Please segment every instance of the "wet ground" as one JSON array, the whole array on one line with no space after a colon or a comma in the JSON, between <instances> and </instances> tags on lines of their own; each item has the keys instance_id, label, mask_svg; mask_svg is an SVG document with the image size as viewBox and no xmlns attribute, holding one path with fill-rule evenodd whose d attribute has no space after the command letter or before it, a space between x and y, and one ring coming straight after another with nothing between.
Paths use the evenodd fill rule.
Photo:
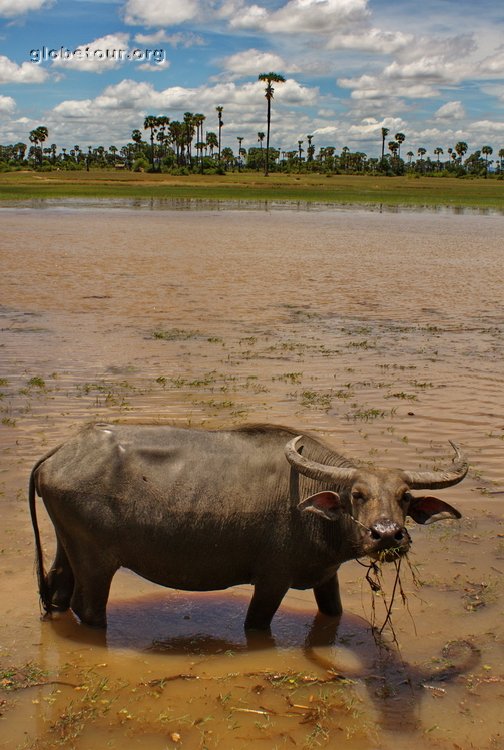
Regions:
<instances>
[{"instance_id":1,"label":"wet ground","mask_svg":"<svg viewBox=\"0 0 504 750\"><path fill-rule=\"evenodd\" d=\"M504 572L504 400L502 255L504 223L500 215L340 210L152 210L115 207L101 210L81 207L5 209L0 212L0 442L2 450L0 473L0 743L4 748L100 747L184 748L326 748L343 739L350 749L388 749L393 741L419 748L504 748L503 576ZM247 587L203 595L164 590L121 570L113 581L106 634L81 626L69 612L49 622L40 620L26 490L30 467L43 453L90 420L153 420L212 427L262 421L313 430L339 450L363 462L414 469L450 465L450 439L461 445L472 465L467 479L440 495L463 512L463 520L412 528L411 566L402 565L391 621L379 639L370 626L383 624L394 587L394 566L384 566L380 593L373 595L363 566L348 562L340 572L345 613L339 626L317 615L311 593L291 592L274 619L271 636L246 639L242 624L250 592ZM54 549L52 527L39 504L43 541L48 558Z\"/></svg>"}]
</instances>

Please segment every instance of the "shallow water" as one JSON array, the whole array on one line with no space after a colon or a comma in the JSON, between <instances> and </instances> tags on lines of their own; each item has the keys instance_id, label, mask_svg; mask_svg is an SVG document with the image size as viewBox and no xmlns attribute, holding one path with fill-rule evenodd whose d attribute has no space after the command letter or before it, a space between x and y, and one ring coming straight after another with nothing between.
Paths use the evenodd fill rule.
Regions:
<instances>
[{"instance_id":1,"label":"shallow water","mask_svg":"<svg viewBox=\"0 0 504 750\"><path fill-rule=\"evenodd\" d=\"M3 608L0 630L0 730L5 748L71 746L81 749L128 744L145 748L202 747L324 747L344 738L349 748L388 748L393 740L421 747L504 748L501 705L504 686L502 603L504 562L503 479L504 402L502 254L504 223L499 215L341 210L293 211L101 209L81 208L5 209L1 211L0 348L1 471L0 586ZM107 635L79 626L71 613L41 623L33 567L33 543L25 496L28 472L37 458L88 420L165 420L209 427L263 420L314 430L345 453L363 461L410 468L440 466L451 462L450 439L462 445L472 465L463 484L442 492L442 498L460 508L464 520L414 528L411 560L423 585L418 589L406 565L401 574L408 607L397 596L392 617L399 650L388 627L383 647L371 636L372 599L362 566L346 563L341 574L345 613L339 628L316 615L311 593L291 592L273 622L272 636L247 641L241 624L250 594L248 586L206 596L163 590L123 570L113 579ZM48 558L53 550L53 529L40 509L42 534ZM384 590L390 600L394 571L384 570ZM379 625L386 618L383 600L377 597L375 617Z\"/></svg>"}]
</instances>

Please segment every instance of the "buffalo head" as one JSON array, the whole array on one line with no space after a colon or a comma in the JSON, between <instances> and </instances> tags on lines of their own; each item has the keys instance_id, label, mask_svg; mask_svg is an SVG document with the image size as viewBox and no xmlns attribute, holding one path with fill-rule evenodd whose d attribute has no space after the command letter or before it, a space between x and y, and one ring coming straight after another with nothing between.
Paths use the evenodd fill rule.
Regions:
<instances>
[{"instance_id":1,"label":"buffalo head","mask_svg":"<svg viewBox=\"0 0 504 750\"><path fill-rule=\"evenodd\" d=\"M427 524L447 518L460 518L461 514L449 504L433 496L412 496L411 489L442 489L456 484L464 478L468 470L468 465L459 448L451 442L455 451L454 466L448 471L411 472L393 469L361 468L336 455L337 462L343 464L334 466L319 463L303 456L297 446L303 436L298 436L286 445L285 451L288 461L300 474L320 482L332 489L325 489L303 500L298 506L301 511L315 513L330 521L339 521L344 513L351 517L357 528L357 557L366 555L372 558L389 561L407 552L411 544L411 539L405 526L406 517L410 517L419 524Z\"/></svg>"}]
</instances>

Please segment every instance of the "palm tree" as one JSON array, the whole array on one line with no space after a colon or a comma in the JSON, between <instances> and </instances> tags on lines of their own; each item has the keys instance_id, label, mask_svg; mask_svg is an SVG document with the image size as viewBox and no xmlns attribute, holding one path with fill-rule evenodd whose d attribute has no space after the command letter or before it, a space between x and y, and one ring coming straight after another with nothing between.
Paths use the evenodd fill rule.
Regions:
<instances>
[{"instance_id":1,"label":"palm tree","mask_svg":"<svg viewBox=\"0 0 504 750\"><path fill-rule=\"evenodd\" d=\"M433 152L436 156L437 154L437 158L438 172L440 169L440 154L441 156L444 152L442 148L440 147L436 147Z\"/></svg>"},{"instance_id":2,"label":"palm tree","mask_svg":"<svg viewBox=\"0 0 504 750\"><path fill-rule=\"evenodd\" d=\"M194 114L190 112L184 112L184 121L183 123L185 131L185 136L186 156L188 164L191 165L192 160L191 149L192 141L194 137L195 133L195 125L196 123Z\"/></svg>"},{"instance_id":3,"label":"palm tree","mask_svg":"<svg viewBox=\"0 0 504 750\"><path fill-rule=\"evenodd\" d=\"M145 118L143 126L145 130L150 129L151 153L151 167L153 172L155 169L155 162L154 139L154 135L157 130L159 126L159 121L157 116L150 115Z\"/></svg>"},{"instance_id":4,"label":"palm tree","mask_svg":"<svg viewBox=\"0 0 504 750\"><path fill-rule=\"evenodd\" d=\"M269 154L270 142L271 120L271 102L273 98L274 90L272 83L282 83L286 80L283 75L272 72L267 73L263 73L258 76L258 80L267 83L265 91L265 96L267 100L267 131L265 168L264 175L268 177L269 171Z\"/></svg>"},{"instance_id":5,"label":"palm tree","mask_svg":"<svg viewBox=\"0 0 504 750\"><path fill-rule=\"evenodd\" d=\"M482 152L485 156L485 178L487 178L488 172L488 158L493 152L493 148L490 146L487 145L483 146L481 150Z\"/></svg>"},{"instance_id":6,"label":"palm tree","mask_svg":"<svg viewBox=\"0 0 504 750\"><path fill-rule=\"evenodd\" d=\"M157 118L159 127L159 131L157 134L157 140L159 141L161 148L161 152L163 156L166 156L168 139L167 135L166 130L169 125L170 121L170 117L162 115Z\"/></svg>"},{"instance_id":7,"label":"palm tree","mask_svg":"<svg viewBox=\"0 0 504 750\"><path fill-rule=\"evenodd\" d=\"M400 144L395 140L388 142L388 149L391 151L393 158L397 158L399 150L400 150Z\"/></svg>"},{"instance_id":8,"label":"palm tree","mask_svg":"<svg viewBox=\"0 0 504 750\"><path fill-rule=\"evenodd\" d=\"M423 158L426 153L426 149L424 147L420 147L417 149L417 153L420 158L421 171L423 172L424 169Z\"/></svg>"},{"instance_id":9,"label":"palm tree","mask_svg":"<svg viewBox=\"0 0 504 750\"><path fill-rule=\"evenodd\" d=\"M298 159L299 157L298 171L301 171L302 158L302 154L304 150L302 146L304 142L303 140L298 140Z\"/></svg>"},{"instance_id":10,"label":"palm tree","mask_svg":"<svg viewBox=\"0 0 504 750\"><path fill-rule=\"evenodd\" d=\"M218 147L218 139L216 134L212 131L208 131L206 134L205 143L209 147L210 151L210 158L214 159L213 158L214 154L214 149Z\"/></svg>"},{"instance_id":11,"label":"palm tree","mask_svg":"<svg viewBox=\"0 0 504 750\"><path fill-rule=\"evenodd\" d=\"M203 169L203 151L205 144L203 140L203 124L206 117L202 113L198 113L193 115L193 122L196 128L196 139L197 143L202 144L199 149L200 153L200 171L204 170Z\"/></svg>"},{"instance_id":12,"label":"palm tree","mask_svg":"<svg viewBox=\"0 0 504 750\"><path fill-rule=\"evenodd\" d=\"M239 144L238 151L238 170L240 173L241 169L241 163L242 145L243 137L237 137L238 143Z\"/></svg>"},{"instance_id":13,"label":"palm tree","mask_svg":"<svg viewBox=\"0 0 504 750\"><path fill-rule=\"evenodd\" d=\"M260 143L260 160L258 160L257 165L257 171L259 171L259 168L263 168L264 164L263 142L265 137L265 133L261 131L260 130L257 134L259 145Z\"/></svg>"},{"instance_id":14,"label":"palm tree","mask_svg":"<svg viewBox=\"0 0 504 750\"><path fill-rule=\"evenodd\" d=\"M48 135L48 131L47 127L43 126L39 126L33 130L29 134L29 139L33 144L34 152L40 165L42 165L42 143L47 139Z\"/></svg>"},{"instance_id":15,"label":"palm tree","mask_svg":"<svg viewBox=\"0 0 504 750\"><path fill-rule=\"evenodd\" d=\"M222 118L223 106L217 106L216 109L218 116L218 160L220 164L221 158L221 133L222 129L224 122L223 124Z\"/></svg>"},{"instance_id":16,"label":"palm tree","mask_svg":"<svg viewBox=\"0 0 504 750\"><path fill-rule=\"evenodd\" d=\"M382 142L381 159L383 160L384 159L385 147L385 139L389 132L389 129L385 127L381 127Z\"/></svg>"},{"instance_id":17,"label":"palm tree","mask_svg":"<svg viewBox=\"0 0 504 750\"><path fill-rule=\"evenodd\" d=\"M401 144L405 141L406 137L406 135L400 132L395 135L395 141L397 142L398 146L398 151L397 155L400 160L400 152Z\"/></svg>"},{"instance_id":18,"label":"palm tree","mask_svg":"<svg viewBox=\"0 0 504 750\"><path fill-rule=\"evenodd\" d=\"M176 120L172 120L169 125L169 130L171 143L175 145L176 159L178 165L182 164L184 157L185 141L184 137L185 133L185 129L184 124Z\"/></svg>"},{"instance_id":19,"label":"palm tree","mask_svg":"<svg viewBox=\"0 0 504 750\"><path fill-rule=\"evenodd\" d=\"M504 169L504 148L501 148L498 153L498 155L500 159L500 171L502 172Z\"/></svg>"},{"instance_id":20,"label":"palm tree","mask_svg":"<svg viewBox=\"0 0 504 750\"><path fill-rule=\"evenodd\" d=\"M342 151L340 159L340 164L342 164L345 171L348 171L348 156L350 151L349 147L345 146L342 149Z\"/></svg>"},{"instance_id":21,"label":"palm tree","mask_svg":"<svg viewBox=\"0 0 504 750\"><path fill-rule=\"evenodd\" d=\"M307 135L308 146L307 151L307 160L308 162L312 162L314 157L315 147L312 143L314 136L312 135Z\"/></svg>"},{"instance_id":22,"label":"palm tree","mask_svg":"<svg viewBox=\"0 0 504 750\"><path fill-rule=\"evenodd\" d=\"M468 149L468 146L466 142L457 142L457 143L454 148L455 151L458 156L460 161L461 161L463 156L464 156Z\"/></svg>"}]
</instances>

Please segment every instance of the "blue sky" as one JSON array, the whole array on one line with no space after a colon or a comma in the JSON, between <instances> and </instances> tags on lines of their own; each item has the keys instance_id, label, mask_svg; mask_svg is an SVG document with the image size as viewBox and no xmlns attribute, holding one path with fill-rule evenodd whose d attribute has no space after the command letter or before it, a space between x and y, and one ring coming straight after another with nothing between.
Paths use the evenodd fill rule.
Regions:
<instances>
[{"instance_id":1,"label":"blue sky","mask_svg":"<svg viewBox=\"0 0 504 750\"><path fill-rule=\"evenodd\" d=\"M498 0L343 0L55 0L0 0L0 143L28 142L29 131L40 124L49 127L49 142L62 147L124 145L149 113L181 120L185 111L205 114L205 129L217 131L216 105L224 106L223 144L236 149L239 135L245 147L257 144L257 132L265 130L264 86L256 80L259 73L273 71L283 74L287 81L276 87L273 108L272 144L283 150L292 150L311 133L316 147L327 146L362 151L371 157L380 155L381 127L407 135L402 154L423 147L430 153L439 145L445 152L459 140L467 141L470 152L490 144L496 154L504 145L504 2ZM51 58L34 62L37 51Z\"/></svg>"}]
</instances>

